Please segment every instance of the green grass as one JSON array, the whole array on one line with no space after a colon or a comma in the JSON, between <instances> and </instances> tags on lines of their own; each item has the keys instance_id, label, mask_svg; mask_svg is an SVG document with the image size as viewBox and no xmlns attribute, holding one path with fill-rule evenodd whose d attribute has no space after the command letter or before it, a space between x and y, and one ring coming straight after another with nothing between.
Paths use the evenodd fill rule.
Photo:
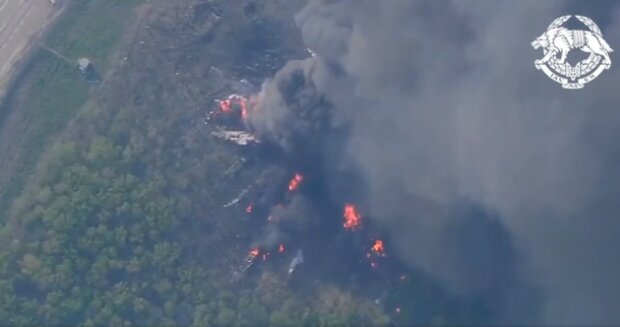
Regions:
<instances>
[{"instance_id":1,"label":"green grass","mask_svg":"<svg viewBox=\"0 0 620 327\"><path fill-rule=\"evenodd\" d=\"M31 173L47 147L51 146L53 140L67 125L89 98L91 92L95 92L81 79L74 65L58 58L45 50L37 48L33 54L13 91L15 95L4 105L2 116L19 115L19 126L3 126L15 129L10 140L5 140L1 142L16 142L19 146L19 150L12 154L12 160L17 160L19 168L17 172L10 172L12 179L0 186L0 222L7 214L12 201L19 195ZM134 7L144 0L74 0L68 5L64 14L44 37L45 44L73 60L79 57L87 57L92 60L99 74L103 76L112 65L111 61L123 35L128 20L132 17Z\"/></svg>"}]
</instances>

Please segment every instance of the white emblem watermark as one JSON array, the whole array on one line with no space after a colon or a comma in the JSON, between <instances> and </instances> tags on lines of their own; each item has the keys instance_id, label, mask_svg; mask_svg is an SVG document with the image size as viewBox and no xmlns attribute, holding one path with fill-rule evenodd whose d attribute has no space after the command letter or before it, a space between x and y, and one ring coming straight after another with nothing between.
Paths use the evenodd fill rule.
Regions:
<instances>
[{"instance_id":1,"label":"white emblem watermark","mask_svg":"<svg viewBox=\"0 0 620 327\"><path fill-rule=\"evenodd\" d=\"M557 18L552 22L544 33L534 40L531 44L534 49L543 48L544 57L535 61L536 69L541 70L550 78L559 83L566 89L581 89L587 83L593 80L603 72L611 67L611 60L609 54L614 51L605 40L599 27L590 19L584 16L574 15L578 20L586 26L589 30L570 30L561 26L573 16L568 15ZM590 55L573 66L567 61L568 53L574 49L578 49Z\"/></svg>"}]
</instances>

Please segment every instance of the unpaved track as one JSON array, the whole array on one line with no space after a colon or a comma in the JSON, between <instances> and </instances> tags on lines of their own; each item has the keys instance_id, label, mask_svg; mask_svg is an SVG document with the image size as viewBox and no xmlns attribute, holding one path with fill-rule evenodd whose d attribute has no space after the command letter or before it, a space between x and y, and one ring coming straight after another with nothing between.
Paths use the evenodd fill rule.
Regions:
<instances>
[{"instance_id":1,"label":"unpaved track","mask_svg":"<svg viewBox=\"0 0 620 327\"><path fill-rule=\"evenodd\" d=\"M53 14L59 9L48 0L0 0L0 98L3 93L4 89L20 59L32 45L33 41L45 28L55 15Z\"/></svg>"}]
</instances>

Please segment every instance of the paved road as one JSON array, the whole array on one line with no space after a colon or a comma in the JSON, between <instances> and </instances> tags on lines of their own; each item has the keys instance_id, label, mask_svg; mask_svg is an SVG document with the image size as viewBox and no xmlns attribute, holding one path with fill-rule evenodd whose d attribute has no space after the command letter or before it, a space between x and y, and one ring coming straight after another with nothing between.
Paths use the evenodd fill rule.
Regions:
<instances>
[{"instance_id":1,"label":"paved road","mask_svg":"<svg viewBox=\"0 0 620 327\"><path fill-rule=\"evenodd\" d=\"M49 0L0 0L0 95L4 85L8 80L17 62L31 44L31 40L41 32L52 18L55 9Z\"/></svg>"}]
</instances>

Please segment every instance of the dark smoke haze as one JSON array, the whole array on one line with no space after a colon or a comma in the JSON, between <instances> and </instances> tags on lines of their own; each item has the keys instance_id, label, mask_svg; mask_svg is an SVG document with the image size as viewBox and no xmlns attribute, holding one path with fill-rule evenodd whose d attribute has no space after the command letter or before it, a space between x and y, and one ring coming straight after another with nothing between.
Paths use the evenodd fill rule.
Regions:
<instances>
[{"instance_id":1,"label":"dark smoke haze","mask_svg":"<svg viewBox=\"0 0 620 327\"><path fill-rule=\"evenodd\" d=\"M543 55L530 47L530 42L544 31L554 18L566 14L582 14L598 22L609 45L620 52L620 11L611 2L515 1L315 0L310 3L295 17L306 45L318 56L290 63L262 87L259 112L251 117L251 124L258 134L294 154L321 155L330 175L352 170L361 176L365 189L360 202L367 216L388 230L402 260L435 276L456 294L494 294L502 299L495 313L507 322L522 314L521 320L548 323L620 323L620 254L616 251L620 245L620 116L619 99L620 74L612 52L612 68L580 91L566 91L534 68L533 61ZM524 290L530 285L539 286L543 296L539 315L528 309L532 302ZM462 202L475 203L473 210Z\"/></svg>"},{"instance_id":2,"label":"dark smoke haze","mask_svg":"<svg viewBox=\"0 0 620 327\"><path fill-rule=\"evenodd\" d=\"M264 233L259 244L261 247L269 249L276 249L279 243L286 243L290 242L289 235L299 234L302 230L318 223L318 216L309 201L300 195L294 195L287 206L274 206L270 212L270 217L271 223L266 226Z\"/></svg>"}]
</instances>

